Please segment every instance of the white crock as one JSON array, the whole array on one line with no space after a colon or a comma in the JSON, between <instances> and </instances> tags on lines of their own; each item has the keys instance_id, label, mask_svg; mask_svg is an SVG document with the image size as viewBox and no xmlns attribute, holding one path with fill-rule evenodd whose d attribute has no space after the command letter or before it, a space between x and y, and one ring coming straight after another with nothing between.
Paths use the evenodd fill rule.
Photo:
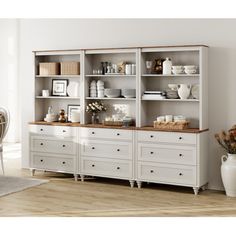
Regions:
<instances>
[{"instance_id":1,"label":"white crock","mask_svg":"<svg viewBox=\"0 0 236 236\"><path fill-rule=\"evenodd\" d=\"M189 97L191 88L191 85L185 84L181 84L179 85L178 86L178 94L181 99L187 99Z\"/></svg>"},{"instance_id":2,"label":"white crock","mask_svg":"<svg viewBox=\"0 0 236 236\"><path fill-rule=\"evenodd\" d=\"M223 183L226 193L226 195L232 197L236 197L236 154L227 154L227 156L225 155L224 154L221 158L222 162L221 169L221 174Z\"/></svg>"}]
</instances>

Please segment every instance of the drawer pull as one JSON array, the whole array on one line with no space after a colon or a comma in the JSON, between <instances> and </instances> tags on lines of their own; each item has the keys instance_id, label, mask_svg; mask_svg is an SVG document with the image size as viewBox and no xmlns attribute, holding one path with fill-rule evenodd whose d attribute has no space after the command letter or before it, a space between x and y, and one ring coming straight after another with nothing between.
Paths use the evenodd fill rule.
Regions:
<instances>
[{"instance_id":1,"label":"drawer pull","mask_svg":"<svg viewBox=\"0 0 236 236\"><path fill-rule=\"evenodd\" d=\"M63 144L62 147L66 147L67 146Z\"/></svg>"},{"instance_id":2,"label":"drawer pull","mask_svg":"<svg viewBox=\"0 0 236 236\"><path fill-rule=\"evenodd\" d=\"M179 136L179 140L182 140L184 138L180 137Z\"/></svg>"},{"instance_id":3,"label":"drawer pull","mask_svg":"<svg viewBox=\"0 0 236 236\"><path fill-rule=\"evenodd\" d=\"M154 173L154 170L150 170L150 173Z\"/></svg>"},{"instance_id":4,"label":"drawer pull","mask_svg":"<svg viewBox=\"0 0 236 236\"><path fill-rule=\"evenodd\" d=\"M64 162L63 160L62 164L66 164L65 160Z\"/></svg>"},{"instance_id":5,"label":"drawer pull","mask_svg":"<svg viewBox=\"0 0 236 236\"><path fill-rule=\"evenodd\" d=\"M181 173L179 173L179 176L183 176L183 174Z\"/></svg>"},{"instance_id":6,"label":"drawer pull","mask_svg":"<svg viewBox=\"0 0 236 236\"><path fill-rule=\"evenodd\" d=\"M180 157L183 157L183 154L179 154Z\"/></svg>"},{"instance_id":7,"label":"drawer pull","mask_svg":"<svg viewBox=\"0 0 236 236\"><path fill-rule=\"evenodd\" d=\"M93 165L92 163L92 167L95 167L94 163Z\"/></svg>"},{"instance_id":8,"label":"drawer pull","mask_svg":"<svg viewBox=\"0 0 236 236\"><path fill-rule=\"evenodd\" d=\"M117 167L117 170L121 169L119 168L121 167Z\"/></svg>"},{"instance_id":9,"label":"drawer pull","mask_svg":"<svg viewBox=\"0 0 236 236\"><path fill-rule=\"evenodd\" d=\"M95 132L92 132L92 134L95 134Z\"/></svg>"},{"instance_id":10,"label":"drawer pull","mask_svg":"<svg viewBox=\"0 0 236 236\"><path fill-rule=\"evenodd\" d=\"M150 154L154 154L155 153L151 151Z\"/></svg>"},{"instance_id":11,"label":"drawer pull","mask_svg":"<svg viewBox=\"0 0 236 236\"><path fill-rule=\"evenodd\" d=\"M121 133L117 133L117 136L121 135L119 134Z\"/></svg>"},{"instance_id":12,"label":"drawer pull","mask_svg":"<svg viewBox=\"0 0 236 236\"><path fill-rule=\"evenodd\" d=\"M41 159L40 162L43 162L43 159Z\"/></svg>"},{"instance_id":13,"label":"drawer pull","mask_svg":"<svg viewBox=\"0 0 236 236\"><path fill-rule=\"evenodd\" d=\"M121 149L117 149L118 153L120 150Z\"/></svg>"},{"instance_id":14,"label":"drawer pull","mask_svg":"<svg viewBox=\"0 0 236 236\"><path fill-rule=\"evenodd\" d=\"M43 131L42 127L40 130L41 131Z\"/></svg>"},{"instance_id":15,"label":"drawer pull","mask_svg":"<svg viewBox=\"0 0 236 236\"><path fill-rule=\"evenodd\" d=\"M65 130L61 131L64 133L67 131Z\"/></svg>"},{"instance_id":16,"label":"drawer pull","mask_svg":"<svg viewBox=\"0 0 236 236\"><path fill-rule=\"evenodd\" d=\"M150 134L150 138L153 138L155 136L151 135Z\"/></svg>"},{"instance_id":17,"label":"drawer pull","mask_svg":"<svg viewBox=\"0 0 236 236\"><path fill-rule=\"evenodd\" d=\"M93 151L95 148L96 147L92 147Z\"/></svg>"},{"instance_id":18,"label":"drawer pull","mask_svg":"<svg viewBox=\"0 0 236 236\"><path fill-rule=\"evenodd\" d=\"M43 144L44 143L40 143L41 147Z\"/></svg>"}]
</instances>

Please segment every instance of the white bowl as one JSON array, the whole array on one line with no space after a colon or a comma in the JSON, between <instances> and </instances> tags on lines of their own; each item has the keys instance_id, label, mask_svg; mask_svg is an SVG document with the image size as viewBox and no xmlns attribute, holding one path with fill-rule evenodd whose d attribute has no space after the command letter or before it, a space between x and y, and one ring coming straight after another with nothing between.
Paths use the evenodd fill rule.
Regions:
<instances>
[{"instance_id":1,"label":"white bowl","mask_svg":"<svg viewBox=\"0 0 236 236\"><path fill-rule=\"evenodd\" d=\"M136 97L136 90L134 89L122 89L121 91L121 95L127 98L132 98Z\"/></svg>"},{"instance_id":2,"label":"white bowl","mask_svg":"<svg viewBox=\"0 0 236 236\"><path fill-rule=\"evenodd\" d=\"M113 98L120 97L121 93L121 89L104 89L104 95L108 97Z\"/></svg>"},{"instance_id":3,"label":"white bowl","mask_svg":"<svg viewBox=\"0 0 236 236\"><path fill-rule=\"evenodd\" d=\"M185 64L184 69L197 69L197 66L193 65L186 65Z\"/></svg>"},{"instance_id":4,"label":"white bowl","mask_svg":"<svg viewBox=\"0 0 236 236\"><path fill-rule=\"evenodd\" d=\"M168 84L168 87L172 90L177 91L178 87L178 84Z\"/></svg>"},{"instance_id":5,"label":"white bowl","mask_svg":"<svg viewBox=\"0 0 236 236\"><path fill-rule=\"evenodd\" d=\"M181 65L176 65L171 67L173 68L171 69L177 69L178 70L183 69L183 66Z\"/></svg>"}]
</instances>

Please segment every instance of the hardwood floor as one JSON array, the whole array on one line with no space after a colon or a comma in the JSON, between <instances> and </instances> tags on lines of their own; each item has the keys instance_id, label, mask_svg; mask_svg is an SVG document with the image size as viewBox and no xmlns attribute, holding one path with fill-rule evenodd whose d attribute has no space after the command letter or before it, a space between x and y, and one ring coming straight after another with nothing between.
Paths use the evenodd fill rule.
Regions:
<instances>
[{"instance_id":1,"label":"hardwood floor","mask_svg":"<svg viewBox=\"0 0 236 236\"><path fill-rule=\"evenodd\" d=\"M207 190L195 196L190 188L176 187L164 185L150 184L144 184L142 189L135 188L131 189L128 181L123 181L100 178L91 178L83 182L73 180L73 176L69 175L50 173L36 172L35 178L49 179L51 182L9 195L0 198L0 216L236 216L236 198L230 198L225 196L223 192L213 191ZM10 175L30 177L29 170L20 170L20 144L15 145L9 145L5 146L5 159L6 175Z\"/></svg>"}]
</instances>

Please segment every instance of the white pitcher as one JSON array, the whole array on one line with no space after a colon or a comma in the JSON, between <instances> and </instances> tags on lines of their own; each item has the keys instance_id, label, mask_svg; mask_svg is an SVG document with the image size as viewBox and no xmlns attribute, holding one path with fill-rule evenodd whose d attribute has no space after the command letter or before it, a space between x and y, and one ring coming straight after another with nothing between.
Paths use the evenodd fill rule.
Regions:
<instances>
[{"instance_id":1,"label":"white pitcher","mask_svg":"<svg viewBox=\"0 0 236 236\"><path fill-rule=\"evenodd\" d=\"M190 94L191 89L191 85L185 84L181 84L179 85L178 86L178 94L181 100L182 99L188 99L188 98Z\"/></svg>"}]
</instances>

